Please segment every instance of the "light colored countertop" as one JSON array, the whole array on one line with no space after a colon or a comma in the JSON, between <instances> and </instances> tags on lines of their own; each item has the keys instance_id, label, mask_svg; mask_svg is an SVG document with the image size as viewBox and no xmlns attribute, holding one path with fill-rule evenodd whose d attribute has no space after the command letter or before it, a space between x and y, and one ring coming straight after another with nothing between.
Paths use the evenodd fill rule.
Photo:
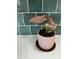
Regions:
<instances>
[{"instance_id":1,"label":"light colored countertop","mask_svg":"<svg viewBox=\"0 0 79 59\"><path fill-rule=\"evenodd\" d=\"M56 35L56 41L55 39L56 43L56 48L53 50L49 52L44 52L40 50L36 47L35 43L37 39L36 35L18 35L17 38L17 59L60 59L61 55L61 36L60 35Z\"/></svg>"}]
</instances>

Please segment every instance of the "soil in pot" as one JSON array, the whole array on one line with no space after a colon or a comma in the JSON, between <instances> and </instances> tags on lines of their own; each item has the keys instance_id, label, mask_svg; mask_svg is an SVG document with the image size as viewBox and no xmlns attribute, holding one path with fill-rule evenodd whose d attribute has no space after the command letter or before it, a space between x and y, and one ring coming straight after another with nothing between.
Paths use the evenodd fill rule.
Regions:
<instances>
[{"instance_id":1,"label":"soil in pot","mask_svg":"<svg viewBox=\"0 0 79 59\"><path fill-rule=\"evenodd\" d=\"M39 32L40 35L46 37L51 37L55 35L55 32L53 31L49 33L48 32L47 34L45 29L41 29Z\"/></svg>"}]
</instances>

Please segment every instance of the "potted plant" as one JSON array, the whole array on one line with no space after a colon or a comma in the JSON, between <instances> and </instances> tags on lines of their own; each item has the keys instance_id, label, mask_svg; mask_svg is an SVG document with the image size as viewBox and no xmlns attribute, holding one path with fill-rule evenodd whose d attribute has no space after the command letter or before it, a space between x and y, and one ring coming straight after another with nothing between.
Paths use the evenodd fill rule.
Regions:
<instances>
[{"instance_id":1,"label":"potted plant","mask_svg":"<svg viewBox=\"0 0 79 59\"><path fill-rule=\"evenodd\" d=\"M41 47L41 50L45 51L48 51L53 50L51 49L55 47L55 31L57 24L53 21L54 17L47 16L43 15L44 16L36 16L32 18L31 19L30 21L34 23L41 23L47 20L48 22L42 25L42 30L41 28L37 35L37 40L38 38L37 42L40 49Z\"/></svg>"}]
</instances>

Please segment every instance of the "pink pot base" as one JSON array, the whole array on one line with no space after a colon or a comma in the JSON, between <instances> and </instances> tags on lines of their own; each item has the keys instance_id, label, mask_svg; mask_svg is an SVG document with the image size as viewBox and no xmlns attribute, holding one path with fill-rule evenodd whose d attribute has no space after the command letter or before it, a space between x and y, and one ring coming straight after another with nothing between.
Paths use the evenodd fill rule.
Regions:
<instances>
[{"instance_id":1,"label":"pink pot base","mask_svg":"<svg viewBox=\"0 0 79 59\"><path fill-rule=\"evenodd\" d=\"M36 44L37 48L43 51L48 52L54 50L56 46L56 45L55 41L54 44L51 48L47 50L48 49L43 49L43 48L39 46L38 40L37 39Z\"/></svg>"},{"instance_id":2,"label":"pink pot base","mask_svg":"<svg viewBox=\"0 0 79 59\"><path fill-rule=\"evenodd\" d=\"M47 37L41 36L39 33L37 36L38 42L40 47L46 50L51 49L55 42L55 37L56 39L55 35L51 37Z\"/></svg>"}]
</instances>

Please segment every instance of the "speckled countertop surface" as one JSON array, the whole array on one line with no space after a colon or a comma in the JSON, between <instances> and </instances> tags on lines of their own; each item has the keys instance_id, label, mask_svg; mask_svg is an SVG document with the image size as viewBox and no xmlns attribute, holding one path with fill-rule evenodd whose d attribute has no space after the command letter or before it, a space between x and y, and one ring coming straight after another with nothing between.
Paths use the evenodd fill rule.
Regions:
<instances>
[{"instance_id":1,"label":"speckled countertop surface","mask_svg":"<svg viewBox=\"0 0 79 59\"><path fill-rule=\"evenodd\" d=\"M56 41L55 39L56 43L56 48L53 50L49 52L44 52L40 50L36 47L35 43L37 39L37 36L35 35L18 35L17 38L17 59L62 59L60 58L61 56L61 35L56 35Z\"/></svg>"}]
</instances>

